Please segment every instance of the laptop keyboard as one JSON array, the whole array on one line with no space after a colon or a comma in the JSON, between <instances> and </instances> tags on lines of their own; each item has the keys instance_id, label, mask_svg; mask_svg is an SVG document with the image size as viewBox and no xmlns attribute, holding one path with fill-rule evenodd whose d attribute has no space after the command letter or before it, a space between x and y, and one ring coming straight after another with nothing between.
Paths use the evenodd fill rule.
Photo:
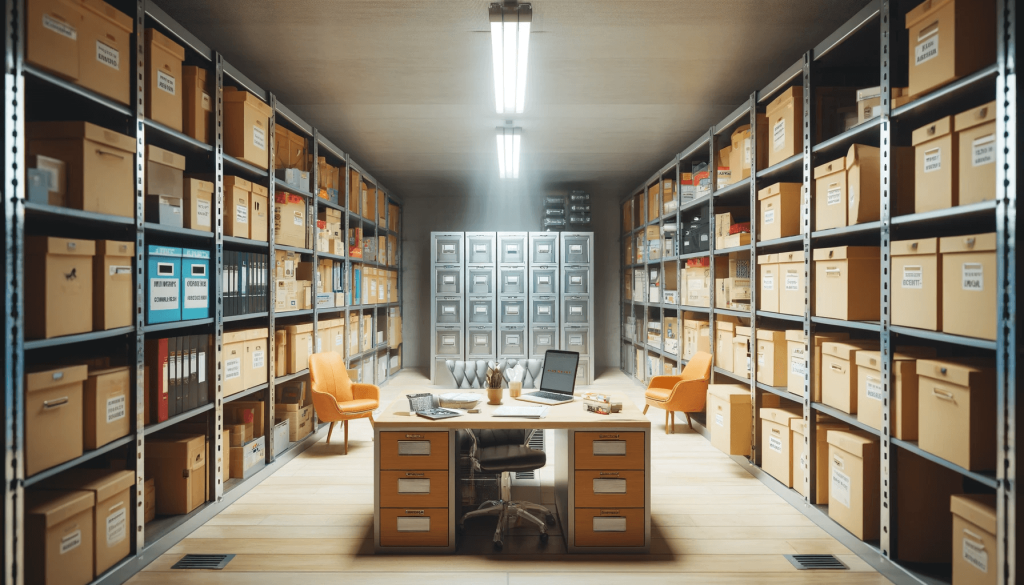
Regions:
<instances>
[{"instance_id":1,"label":"laptop keyboard","mask_svg":"<svg viewBox=\"0 0 1024 585\"><path fill-rule=\"evenodd\" d=\"M556 401L563 401L567 399L571 399L571 396L563 394L549 392L543 391L539 391L529 394L532 396L551 400Z\"/></svg>"}]
</instances>

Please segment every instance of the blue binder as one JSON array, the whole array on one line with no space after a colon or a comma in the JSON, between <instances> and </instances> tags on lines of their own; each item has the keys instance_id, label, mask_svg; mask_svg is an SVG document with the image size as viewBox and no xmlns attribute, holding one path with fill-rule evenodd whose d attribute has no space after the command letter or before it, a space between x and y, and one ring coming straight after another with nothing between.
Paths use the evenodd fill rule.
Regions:
<instances>
[{"instance_id":1,"label":"blue binder","mask_svg":"<svg viewBox=\"0 0 1024 585\"><path fill-rule=\"evenodd\" d=\"M182 277L183 285L181 319L185 320L202 319L209 317L209 275L210 253L204 250L184 249L180 252L182 256Z\"/></svg>"},{"instance_id":2,"label":"blue binder","mask_svg":"<svg viewBox=\"0 0 1024 585\"><path fill-rule=\"evenodd\" d=\"M182 252L181 248L149 245L147 259L147 323L151 324L180 321L182 317L181 304L181 278Z\"/></svg>"}]
</instances>

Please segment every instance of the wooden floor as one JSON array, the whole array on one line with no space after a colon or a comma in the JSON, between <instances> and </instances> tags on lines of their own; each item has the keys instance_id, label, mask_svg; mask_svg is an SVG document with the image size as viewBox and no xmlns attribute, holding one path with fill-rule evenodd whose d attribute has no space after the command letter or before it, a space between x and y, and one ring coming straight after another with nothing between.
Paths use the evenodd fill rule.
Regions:
<instances>
[{"instance_id":1,"label":"wooden floor","mask_svg":"<svg viewBox=\"0 0 1024 585\"><path fill-rule=\"evenodd\" d=\"M647 414L653 422L652 461L652 555L570 555L402 556L372 554L373 453L369 423L357 420L350 430L349 454L342 457L339 432L329 446L321 440L136 575L129 584L169 583L251 585L289 585L286 575L297 574L303 585L338 583L349 577L361 585L392 584L565 585L566 581L591 585L786 583L876 584L888 581L733 461L679 421L675 435L664 435L664 412L653 409ZM185 553L232 553L237 555L223 571L170 571L170 567ZM797 571L782 555L797 553L835 553L851 571ZM404 371L381 392L384 407L403 389L419 387L428 382L421 372ZM599 376L596 386L625 390L642 407L643 391L616 369Z\"/></svg>"}]
</instances>

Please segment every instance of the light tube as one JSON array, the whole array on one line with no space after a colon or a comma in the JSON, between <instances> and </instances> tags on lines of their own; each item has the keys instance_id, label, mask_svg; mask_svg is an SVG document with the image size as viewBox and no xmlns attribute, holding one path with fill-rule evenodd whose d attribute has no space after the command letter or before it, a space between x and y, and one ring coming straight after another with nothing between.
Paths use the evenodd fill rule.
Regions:
<instances>
[{"instance_id":1,"label":"light tube","mask_svg":"<svg viewBox=\"0 0 1024 585\"><path fill-rule=\"evenodd\" d=\"M503 179L506 178L505 153L503 130L499 127L497 135L497 146L499 170L499 177Z\"/></svg>"},{"instance_id":2,"label":"light tube","mask_svg":"<svg viewBox=\"0 0 1024 585\"><path fill-rule=\"evenodd\" d=\"M503 179L510 178L515 179L519 177L521 146L521 128L505 127L496 127L497 150L499 167L499 176Z\"/></svg>"},{"instance_id":3,"label":"light tube","mask_svg":"<svg viewBox=\"0 0 1024 585\"><path fill-rule=\"evenodd\" d=\"M506 8L499 4L491 4L489 15L491 29L492 63L494 77L496 113L523 113L524 108L530 32L532 19L532 7L528 4Z\"/></svg>"},{"instance_id":4,"label":"light tube","mask_svg":"<svg viewBox=\"0 0 1024 585\"><path fill-rule=\"evenodd\" d=\"M531 26L531 22L520 22L518 26L519 30L518 47L517 57L516 93L515 105L516 113L523 113L524 109L525 93L530 31Z\"/></svg>"},{"instance_id":5,"label":"light tube","mask_svg":"<svg viewBox=\"0 0 1024 585\"><path fill-rule=\"evenodd\" d=\"M494 74L496 109L497 113L503 113L504 84L502 52L502 22L491 22L492 51Z\"/></svg>"}]
</instances>

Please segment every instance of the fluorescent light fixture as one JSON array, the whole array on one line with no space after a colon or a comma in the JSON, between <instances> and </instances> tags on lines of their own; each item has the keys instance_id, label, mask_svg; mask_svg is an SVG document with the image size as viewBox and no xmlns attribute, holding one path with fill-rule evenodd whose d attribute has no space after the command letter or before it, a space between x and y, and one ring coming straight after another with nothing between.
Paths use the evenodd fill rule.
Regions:
<instances>
[{"instance_id":1,"label":"fluorescent light fixture","mask_svg":"<svg viewBox=\"0 0 1024 585\"><path fill-rule=\"evenodd\" d=\"M519 177L521 145L521 133L522 129L518 127L497 127L496 132L499 173L500 179L511 178L515 179Z\"/></svg>"},{"instance_id":2,"label":"fluorescent light fixture","mask_svg":"<svg viewBox=\"0 0 1024 585\"><path fill-rule=\"evenodd\" d=\"M525 91L529 45L529 37L532 19L532 7L528 4L504 6L500 4L492 4L489 9L492 43L492 59L494 76L496 109L496 113L520 113L524 112Z\"/></svg>"}]
</instances>

